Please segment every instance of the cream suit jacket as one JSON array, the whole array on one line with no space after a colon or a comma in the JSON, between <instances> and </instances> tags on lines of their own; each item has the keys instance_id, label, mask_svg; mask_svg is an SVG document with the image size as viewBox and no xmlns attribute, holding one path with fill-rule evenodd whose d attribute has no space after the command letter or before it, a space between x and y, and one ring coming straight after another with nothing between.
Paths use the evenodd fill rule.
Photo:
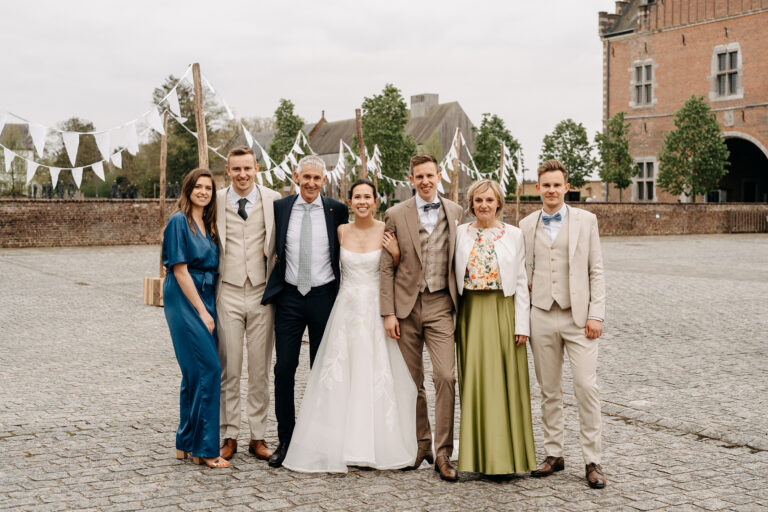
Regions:
<instances>
[{"instance_id":1,"label":"cream suit jacket","mask_svg":"<svg viewBox=\"0 0 768 512\"><path fill-rule=\"evenodd\" d=\"M505 224L505 233L494 245L504 297L515 296L515 334L530 336L530 300L525 269L525 250L523 236L520 229L511 225ZM458 293L461 295L463 291L465 275L470 253L474 245L474 238L467 233L467 228L470 223L460 225L457 229L457 235L455 257L455 269Z\"/></svg>"},{"instance_id":2,"label":"cream suit jacket","mask_svg":"<svg viewBox=\"0 0 768 512\"><path fill-rule=\"evenodd\" d=\"M605 287L597 218L592 212L568 206L569 266L569 292L573 320L577 326L584 327L589 316L605 319ZM520 227L524 235L526 254L526 267L528 282L532 283L534 240L537 227L542 210L537 210L520 221Z\"/></svg>"},{"instance_id":3,"label":"cream suit jacket","mask_svg":"<svg viewBox=\"0 0 768 512\"><path fill-rule=\"evenodd\" d=\"M411 198L388 209L385 215L385 231L396 234L401 254L399 265L395 270L392 257L388 251L382 250L380 266L380 311L382 315L394 314L401 319L408 317L414 307L424 275L422 264L421 244L419 234L420 224L415 197ZM455 310L459 309L458 305L453 257L455 249L456 228L462 215L462 208L457 204L445 198L440 197L448 225L448 267L449 271L448 288Z\"/></svg>"},{"instance_id":4,"label":"cream suit jacket","mask_svg":"<svg viewBox=\"0 0 768 512\"><path fill-rule=\"evenodd\" d=\"M265 241L264 246L266 266L265 276L268 279L274 266L275 243L274 220L274 212L273 203L282 197L279 193L261 185L255 184L258 189L262 205L263 215L265 226ZM231 185L217 191L217 216L216 227L220 249L219 261L220 261L219 275L217 281L217 300L221 288L220 284L222 272L221 265L224 260L224 256L226 249L226 208L228 201L228 195Z\"/></svg>"}]
</instances>

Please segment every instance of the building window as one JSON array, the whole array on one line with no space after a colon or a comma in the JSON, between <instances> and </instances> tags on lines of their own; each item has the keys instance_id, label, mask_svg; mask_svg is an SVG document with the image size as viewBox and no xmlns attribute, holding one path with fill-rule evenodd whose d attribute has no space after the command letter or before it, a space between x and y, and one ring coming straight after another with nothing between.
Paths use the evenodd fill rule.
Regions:
<instances>
[{"instance_id":1,"label":"building window","mask_svg":"<svg viewBox=\"0 0 768 512\"><path fill-rule=\"evenodd\" d=\"M649 201L655 201L656 197L655 190L655 161L651 160L646 161L637 161L637 174L634 181L635 194L634 194L636 201L644 202Z\"/></svg>"},{"instance_id":2,"label":"building window","mask_svg":"<svg viewBox=\"0 0 768 512\"><path fill-rule=\"evenodd\" d=\"M719 45L714 48L711 64L711 73L710 80L711 84L710 93L710 100L726 100L743 98L742 75L742 57L739 43L733 43L726 45Z\"/></svg>"},{"instance_id":3,"label":"building window","mask_svg":"<svg viewBox=\"0 0 768 512\"><path fill-rule=\"evenodd\" d=\"M654 96L654 88L656 85L654 68L654 64L652 60L636 61L630 69L632 74L631 79L631 87L630 106L635 108L651 106L656 103Z\"/></svg>"}]
</instances>

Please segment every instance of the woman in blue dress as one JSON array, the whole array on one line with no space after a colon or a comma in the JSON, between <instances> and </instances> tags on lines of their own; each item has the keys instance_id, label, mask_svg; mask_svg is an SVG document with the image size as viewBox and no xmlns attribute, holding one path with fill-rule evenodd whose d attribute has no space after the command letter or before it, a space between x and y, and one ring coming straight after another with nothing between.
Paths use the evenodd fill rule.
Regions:
<instances>
[{"instance_id":1,"label":"woman in blue dress","mask_svg":"<svg viewBox=\"0 0 768 512\"><path fill-rule=\"evenodd\" d=\"M218 267L218 247L216 243L216 199L212 175L208 169L197 169L186 175L178 203L179 211L171 216L164 232L162 250L162 262L168 271L163 284L164 311L170 331L176 357L182 373L180 392L180 422L176 437L176 457L181 460L192 454L193 462L215 468L229 467L229 462L219 457L219 410L221 370L216 347L214 286Z\"/></svg>"}]
</instances>

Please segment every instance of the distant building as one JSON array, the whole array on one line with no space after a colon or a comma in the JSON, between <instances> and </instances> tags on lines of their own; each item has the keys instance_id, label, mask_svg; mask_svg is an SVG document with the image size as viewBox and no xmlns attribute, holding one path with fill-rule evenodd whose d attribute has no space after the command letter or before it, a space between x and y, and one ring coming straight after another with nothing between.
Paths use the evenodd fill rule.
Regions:
<instances>
[{"instance_id":1,"label":"distant building","mask_svg":"<svg viewBox=\"0 0 768 512\"><path fill-rule=\"evenodd\" d=\"M706 96L723 130L726 143L731 154L729 172L720 183L719 190L704 199L717 202L768 202L768 0L633 0L615 2L615 14L599 12L599 34L603 44L603 121L623 111L631 125L629 137L631 153L637 163L638 172L631 187L623 193L624 199L636 202L668 202L688 199L671 195L657 188L658 154L662 148L664 134L674 128L674 114L692 94ZM616 201L620 197L617 189L610 185L607 200Z\"/></svg>"}]
</instances>

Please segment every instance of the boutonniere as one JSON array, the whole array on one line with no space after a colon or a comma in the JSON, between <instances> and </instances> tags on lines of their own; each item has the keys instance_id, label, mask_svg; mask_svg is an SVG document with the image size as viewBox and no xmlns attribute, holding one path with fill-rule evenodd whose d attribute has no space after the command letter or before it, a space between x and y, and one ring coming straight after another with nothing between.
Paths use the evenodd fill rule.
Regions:
<instances>
[{"instance_id":1,"label":"boutonniere","mask_svg":"<svg viewBox=\"0 0 768 512\"><path fill-rule=\"evenodd\" d=\"M332 212L333 212L333 208L329 208L329 211Z\"/></svg>"}]
</instances>

